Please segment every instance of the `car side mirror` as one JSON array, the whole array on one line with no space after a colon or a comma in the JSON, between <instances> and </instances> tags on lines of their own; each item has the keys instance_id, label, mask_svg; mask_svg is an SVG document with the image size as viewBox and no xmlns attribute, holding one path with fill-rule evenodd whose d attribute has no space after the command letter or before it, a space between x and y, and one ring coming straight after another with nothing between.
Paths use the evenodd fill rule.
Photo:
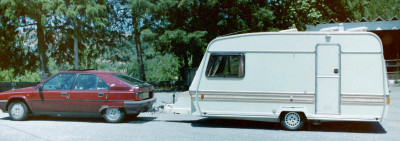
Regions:
<instances>
[{"instance_id":1,"label":"car side mirror","mask_svg":"<svg viewBox=\"0 0 400 141\"><path fill-rule=\"evenodd\" d=\"M40 85L38 88L39 91L43 91L43 85Z\"/></svg>"}]
</instances>

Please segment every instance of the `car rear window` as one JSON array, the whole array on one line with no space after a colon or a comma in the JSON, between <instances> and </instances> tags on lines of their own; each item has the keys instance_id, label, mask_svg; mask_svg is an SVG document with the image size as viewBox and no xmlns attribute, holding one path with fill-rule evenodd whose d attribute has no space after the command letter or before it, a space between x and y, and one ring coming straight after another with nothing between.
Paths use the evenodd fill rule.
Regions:
<instances>
[{"instance_id":1,"label":"car rear window","mask_svg":"<svg viewBox=\"0 0 400 141\"><path fill-rule=\"evenodd\" d=\"M135 78L131 77L127 75L121 74L114 74L113 76L131 85L136 86L142 87L143 86L148 86L149 84L145 82Z\"/></svg>"}]
</instances>

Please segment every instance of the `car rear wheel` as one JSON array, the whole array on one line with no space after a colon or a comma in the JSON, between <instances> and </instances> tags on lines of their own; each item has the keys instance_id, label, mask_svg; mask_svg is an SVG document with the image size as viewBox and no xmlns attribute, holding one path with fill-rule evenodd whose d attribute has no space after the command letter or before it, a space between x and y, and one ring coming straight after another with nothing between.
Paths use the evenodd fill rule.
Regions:
<instances>
[{"instance_id":1,"label":"car rear wheel","mask_svg":"<svg viewBox=\"0 0 400 141\"><path fill-rule=\"evenodd\" d=\"M107 108L103 115L105 119L107 122L116 123L120 122L124 119L125 115L124 111L122 109L118 108Z\"/></svg>"},{"instance_id":2,"label":"car rear wheel","mask_svg":"<svg viewBox=\"0 0 400 141\"><path fill-rule=\"evenodd\" d=\"M302 128L304 124L304 118L300 113L294 112L286 112L288 113L284 113L283 117L281 119L281 123L282 127L286 129L287 130L298 130Z\"/></svg>"},{"instance_id":3,"label":"car rear wheel","mask_svg":"<svg viewBox=\"0 0 400 141\"><path fill-rule=\"evenodd\" d=\"M12 120L18 121L25 120L27 117L28 113L28 109L25 103L20 101L14 101L16 102L12 102L8 108L8 112L11 119Z\"/></svg>"}]
</instances>

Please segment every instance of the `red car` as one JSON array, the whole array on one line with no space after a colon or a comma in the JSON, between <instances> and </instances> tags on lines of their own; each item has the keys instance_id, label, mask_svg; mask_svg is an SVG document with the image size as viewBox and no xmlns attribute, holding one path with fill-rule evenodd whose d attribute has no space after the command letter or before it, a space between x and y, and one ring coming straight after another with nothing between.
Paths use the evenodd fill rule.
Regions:
<instances>
[{"instance_id":1,"label":"red car","mask_svg":"<svg viewBox=\"0 0 400 141\"><path fill-rule=\"evenodd\" d=\"M0 109L4 112L8 112L12 120L25 120L29 114L62 115L102 115L109 122L121 122L126 116L133 117L139 116L140 112L144 112L152 108L153 103L157 100L153 96L153 86L147 83L123 74L110 72L105 72L89 70L84 70L80 71L75 70L71 71L63 71L56 74L34 87L25 88L8 91L0 93Z\"/></svg>"}]
</instances>

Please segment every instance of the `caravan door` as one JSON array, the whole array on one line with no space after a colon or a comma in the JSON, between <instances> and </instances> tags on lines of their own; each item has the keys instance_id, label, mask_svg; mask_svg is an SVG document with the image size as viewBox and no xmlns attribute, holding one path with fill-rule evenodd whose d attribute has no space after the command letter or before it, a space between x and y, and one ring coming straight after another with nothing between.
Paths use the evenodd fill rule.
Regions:
<instances>
[{"instance_id":1,"label":"caravan door","mask_svg":"<svg viewBox=\"0 0 400 141\"><path fill-rule=\"evenodd\" d=\"M340 114L340 79L341 75L340 64L340 45L336 44L318 44L316 48L316 114Z\"/></svg>"}]
</instances>

